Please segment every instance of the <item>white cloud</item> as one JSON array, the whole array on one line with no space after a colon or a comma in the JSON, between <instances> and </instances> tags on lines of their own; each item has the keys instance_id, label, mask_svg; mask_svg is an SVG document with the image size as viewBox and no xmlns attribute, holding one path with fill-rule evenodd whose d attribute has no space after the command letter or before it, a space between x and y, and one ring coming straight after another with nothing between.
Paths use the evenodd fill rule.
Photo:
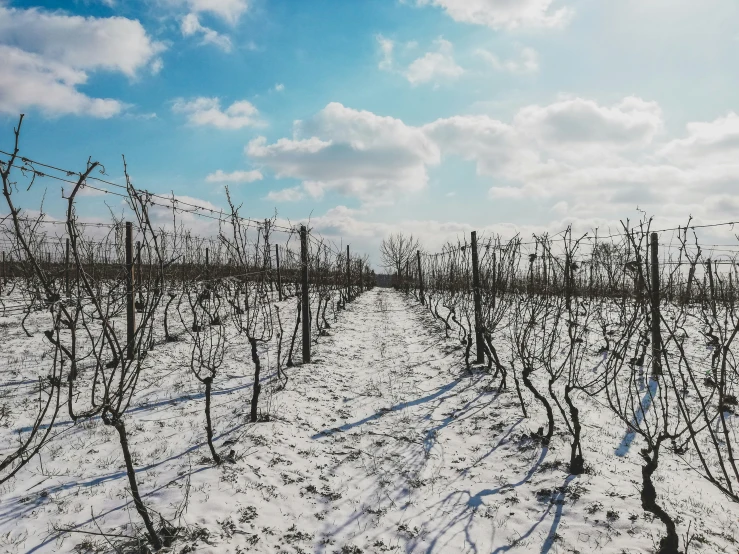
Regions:
<instances>
[{"instance_id":1,"label":"white cloud","mask_svg":"<svg viewBox=\"0 0 739 554\"><path fill-rule=\"evenodd\" d=\"M455 156L476 163L478 174L504 180L507 184L494 186L488 194L495 198L548 197L601 183L615 191L666 178L675 183L676 176L665 168L652 167L649 171L617 155L650 144L662 125L661 112L656 104L636 98L627 98L613 106L601 106L594 102L576 98L558 101L546 106L531 106L521 109L511 122L504 122L485 115L454 116L437 120L422 127L407 126L400 120L348 109L340 104L331 104L310 121L296 122L294 137L281 139L270 145L263 136L250 142L246 149L247 155L273 169L278 177L299 178L306 194L317 197L330 189L358 198L367 204L384 203L408 192L421 191L428 181L427 167L438 164L441 156Z\"/></svg>"},{"instance_id":2,"label":"white cloud","mask_svg":"<svg viewBox=\"0 0 739 554\"><path fill-rule=\"evenodd\" d=\"M688 213L709 218L718 212L725 213L731 204L723 201L739 187L739 117L732 113L708 123L688 123L686 136L661 144L657 141L663 133L662 112L657 104L629 96L610 107L580 98L561 100L546 106L529 106L521 109L508 123L482 115L460 116L438 120L422 128L437 144L443 156L453 155L475 163L480 176L489 176L494 183L487 195L494 200L550 200L556 213L566 212L571 217L591 218L594 213L616 217L637 206L662 214L683 216Z\"/></svg>"},{"instance_id":3,"label":"white cloud","mask_svg":"<svg viewBox=\"0 0 739 554\"><path fill-rule=\"evenodd\" d=\"M280 176L301 179L303 185L269 193L268 198L277 201L302 200L304 196L334 190L365 200L365 206L359 211L340 206L310 220L311 226L328 239L349 241L357 251L376 252L380 240L390 232L414 233L430 251L438 250L442 243L474 230L471 225L454 221L414 220L372 221L372 205L381 183L390 180L395 184L386 198L397 198L410 190L422 190L427 167L439 163L439 156L457 156L475 163L479 175L490 178L486 196L497 205L534 205L551 215L539 225L500 225L476 226L477 232L529 235L533 232L559 232L571 223L576 232L620 227L618 221L638 207L656 215L659 227L684 224L688 213L699 223L711 223L733 217L739 205L735 193L739 180L739 116L733 112L709 122L690 122L682 136L665 139L661 111L658 104L629 96L609 106L581 98L563 98L546 105L524 107L509 120L503 121L483 115L461 115L437 120L421 127L412 127L400 121L331 104L311 120L295 123L295 135L269 144L264 138L251 142L246 151ZM409 175L421 176L414 186L403 178ZM388 161L395 155L405 163L395 165ZM347 186L343 180L360 182L361 186ZM732 238L731 229L726 229L726 238Z\"/></svg>"},{"instance_id":4,"label":"white cloud","mask_svg":"<svg viewBox=\"0 0 739 554\"><path fill-rule=\"evenodd\" d=\"M486 195L497 202L550 202L551 213L591 221L594 213L617 219L636 206L681 216L690 213L698 217L726 211L735 204L727 201L739 184L739 116L732 113L708 123L696 122L688 125L684 136L665 141L660 105L634 97L627 97L611 106L580 98L563 98L549 104L523 107L508 122L485 115L460 115L440 119L416 128L400 120L331 104L311 119L295 122L293 136L268 143L263 136L247 144L246 155L275 172L277 178L300 179L300 187L275 192L273 198L301 198L303 194L317 197L331 190L361 200L366 207L389 202L424 189L428 181L428 167L440 164L442 157L457 157L475 163L478 175L491 180Z\"/></svg>"},{"instance_id":5,"label":"white cloud","mask_svg":"<svg viewBox=\"0 0 739 554\"><path fill-rule=\"evenodd\" d=\"M533 48L522 48L519 59L514 59L502 60L495 54L483 49L479 49L475 52L495 69L501 71L506 71L517 74L536 73L539 69L539 64L538 53Z\"/></svg>"},{"instance_id":6,"label":"white cloud","mask_svg":"<svg viewBox=\"0 0 739 554\"><path fill-rule=\"evenodd\" d=\"M122 102L112 99L92 98L78 91L76 87L87 82L87 73L56 62L47 60L38 55L26 52L17 48L0 45L0 111L16 115L29 107L36 107L52 115L71 114L107 118L117 115L126 107Z\"/></svg>"},{"instance_id":7,"label":"white cloud","mask_svg":"<svg viewBox=\"0 0 739 554\"><path fill-rule=\"evenodd\" d=\"M285 88L284 84L280 83L277 83L274 88L275 91L278 92L282 92L286 89Z\"/></svg>"},{"instance_id":8,"label":"white cloud","mask_svg":"<svg viewBox=\"0 0 739 554\"><path fill-rule=\"evenodd\" d=\"M189 37L195 35L202 35L201 44L213 44L226 52L230 52L232 48L232 44L229 37L221 34L210 28L203 26L200 22L198 16L194 13L189 13L183 19L181 23L181 31L184 36Z\"/></svg>"},{"instance_id":9,"label":"white cloud","mask_svg":"<svg viewBox=\"0 0 739 554\"><path fill-rule=\"evenodd\" d=\"M569 147L574 144L587 145L605 145L616 148L639 146L651 143L656 134L661 130L663 125L661 109L656 102L648 102L636 97L628 97L611 107L601 106L591 100L576 98L559 101L544 107L536 105L524 108L517 113L514 124L518 129L544 143Z\"/></svg>"},{"instance_id":10,"label":"white cloud","mask_svg":"<svg viewBox=\"0 0 739 554\"><path fill-rule=\"evenodd\" d=\"M266 146L267 141L265 137L257 137L248 144L245 150L246 154L250 156L266 158L275 156L278 152L292 155L315 154L332 145L331 141L326 142L316 137L307 139L293 140L281 138L273 145Z\"/></svg>"},{"instance_id":11,"label":"white cloud","mask_svg":"<svg viewBox=\"0 0 739 554\"><path fill-rule=\"evenodd\" d=\"M408 63L407 58L408 54L418 46L415 42L405 43L405 48L400 50L401 63L396 64L395 53L397 49L396 42L381 35L375 35L380 51L380 60L377 67L381 70L403 75L413 86L432 82L437 86L442 82L448 82L456 79L464 73L464 69L458 65L454 59L452 42L440 38L433 42L437 45L436 51L428 52Z\"/></svg>"},{"instance_id":12,"label":"white cloud","mask_svg":"<svg viewBox=\"0 0 739 554\"><path fill-rule=\"evenodd\" d=\"M306 196L301 188L302 187L292 187L276 191L271 191L266 195L265 199L270 201L279 202L293 202L301 200Z\"/></svg>"},{"instance_id":13,"label":"white cloud","mask_svg":"<svg viewBox=\"0 0 739 554\"><path fill-rule=\"evenodd\" d=\"M556 213L561 216L565 216L569 210L569 204L565 201L558 202L550 208L550 212Z\"/></svg>"},{"instance_id":14,"label":"white cloud","mask_svg":"<svg viewBox=\"0 0 739 554\"><path fill-rule=\"evenodd\" d=\"M198 97L192 100L176 99L172 107L173 112L186 114L189 124L204 126L210 125L222 129L238 129L251 126L259 126L263 124L258 118L258 110L249 102L245 100L234 102L225 110L221 109L219 98Z\"/></svg>"},{"instance_id":15,"label":"white cloud","mask_svg":"<svg viewBox=\"0 0 739 554\"><path fill-rule=\"evenodd\" d=\"M382 58L378 65L379 70L390 71L393 66L393 61L394 41L377 34L376 39L380 48Z\"/></svg>"},{"instance_id":16,"label":"white cloud","mask_svg":"<svg viewBox=\"0 0 739 554\"><path fill-rule=\"evenodd\" d=\"M139 22L121 17L100 18L64 15L54 12L46 12L36 8L24 9L5 8L0 5L0 42L38 55L47 60L56 62L76 69L87 70L101 69L121 72L130 77L135 76L137 71L151 63L165 48L163 44L152 40Z\"/></svg>"},{"instance_id":17,"label":"white cloud","mask_svg":"<svg viewBox=\"0 0 739 554\"><path fill-rule=\"evenodd\" d=\"M247 156L271 168L280 179L286 177L300 179L305 192L316 198L328 191L336 191L342 194L356 197L368 204L386 203L401 195L422 190L429 181L425 166L439 163L439 148L418 128L408 126L398 119L380 116L370 112L354 110L337 103L331 103L314 117L305 121L295 121L293 139L282 138L270 145L263 136L250 142L245 150Z\"/></svg>"},{"instance_id":18,"label":"white cloud","mask_svg":"<svg viewBox=\"0 0 739 554\"><path fill-rule=\"evenodd\" d=\"M209 13L232 25L237 23L240 18L249 8L249 0L166 0L171 4L182 5L186 6L189 12L198 14L201 13Z\"/></svg>"},{"instance_id":19,"label":"white cloud","mask_svg":"<svg viewBox=\"0 0 739 554\"><path fill-rule=\"evenodd\" d=\"M488 194L489 198L494 199L520 199L526 196L525 192L523 188L517 187L506 186L500 187L494 186L489 189Z\"/></svg>"},{"instance_id":20,"label":"white cloud","mask_svg":"<svg viewBox=\"0 0 739 554\"><path fill-rule=\"evenodd\" d=\"M161 58L157 58L151 63L150 70L152 75L157 75L163 69L164 63L163 65L163 61Z\"/></svg>"},{"instance_id":21,"label":"white cloud","mask_svg":"<svg viewBox=\"0 0 739 554\"><path fill-rule=\"evenodd\" d=\"M659 152L660 156L680 165L687 164L691 165L709 161L715 164L737 163L739 159L739 115L730 111L726 116L718 118L711 122L692 122L687 124L688 137L674 140L665 145Z\"/></svg>"},{"instance_id":22,"label":"white cloud","mask_svg":"<svg viewBox=\"0 0 739 554\"><path fill-rule=\"evenodd\" d=\"M256 170L244 171L237 171L226 173L219 169L212 173L206 176L206 182L213 183L248 183L264 179L260 171Z\"/></svg>"},{"instance_id":23,"label":"white cloud","mask_svg":"<svg viewBox=\"0 0 739 554\"><path fill-rule=\"evenodd\" d=\"M456 116L438 120L423 127L424 131L437 143L443 155L453 155L475 163L478 174L503 180L507 184L491 187L489 197L498 199L544 198L575 194L582 198L596 198L600 201L625 202L629 203L638 198L646 198L648 187L654 183L679 183L687 178L674 168L647 164L623 157L628 154L640 155L653 144L654 138L662 128L661 110L657 104L629 96L613 106L602 106L592 101L577 98L558 101L546 106L530 106L522 108L509 123L483 115Z\"/></svg>"},{"instance_id":24,"label":"white cloud","mask_svg":"<svg viewBox=\"0 0 739 554\"><path fill-rule=\"evenodd\" d=\"M719 195L709 196L704 201L704 205L706 212L707 212L715 217L724 218L729 218L733 221L739 209L739 201L734 194L721 194Z\"/></svg>"},{"instance_id":25,"label":"white cloud","mask_svg":"<svg viewBox=\"0 0 739 554\"><path fill-rule=\"evenodd\" d=\"M537 157L523 144L514 128L510 125L484 115L468 115L440 119L424 126L423 131L434 140L444 155L454 155L466 160L477 162L478 174L487 174L516 173L513 169L518 166L537 161Z\"/></svg>"},{"instance_id":26,"label":"white cloud","mask_svg":"<svg viewBox=\"0 0 739 554\"><path fill-rule=\"evenodd\" d=\"M483 25L496 29L539 28L556 28L565 26L570 20L574 11L569 7L553 8L554 0L417 0L417 5L433 5L443 8L454 21Z\"/></svg>"},{"instance_id":27,"label":"white cloud","mask_svg":"<svg viewBox=\"0 0 739 554\"><path fill-rule=\"evenodd\" d=\"M158 115L154 112L150 112L138 113L127 112L122 116L127 119L140 120L144 121L149 120L157 119Z\"/></svg>"},{"instance_id":28,"label":"white cloud","mask_svg":"<svg viewBox=\"0 0 739 554\"><path fill-rule=\"evenodd\" d=\"M53 115L71 114L98 117L110 117L121 112L127 106L119 100L92 98L76 89L87 82L89 71L103 70L120 72L133 79L141 69L149 66L154 71L161 69L161 59L156 56L164 50L163 45L151 39L139 22L121 17L100 18L65 15L57 12L47 12L36 8L24 9L0 7L0 112L17 113L28 107L35 107Z\"/></svg>"},{"instance_id":29,"label":"white cloud","mask_svg":"<svg viewBox=\"0 0 739 554\"><path fill-rule=\"evenodd\" d=\"M453 57L453 46L449 41L442 39L437 39L438 51L434 52L429 52L414 61L409 65L404 74L408 81L414 85L431 82L447 81L456 79L464 73L463 69L457 65Z\"/></svg>"}]
</instances>

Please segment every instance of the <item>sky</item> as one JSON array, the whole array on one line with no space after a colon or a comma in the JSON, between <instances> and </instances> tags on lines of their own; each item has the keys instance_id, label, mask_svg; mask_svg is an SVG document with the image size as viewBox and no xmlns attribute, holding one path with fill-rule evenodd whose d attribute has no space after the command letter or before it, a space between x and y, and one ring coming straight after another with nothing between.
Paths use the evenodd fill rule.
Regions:
<instances>
[{"instance_id":1,"label":"sky","mask_svg":"<svg viewBox=\"0 0 739 554\"><path fill-rule=\"evenodd\" d=\"M390 232L413 233L431 251L474 230L503 234L618 227L625 218L638 219L643 210L661 225L739 220L739 146L739 4L734 0L115 0L78 0L38 2L0 0L0 149L9 150L19 113L25 113L20 153L48 164L79 171L90 157L104 164L108 180L121 183L124 153L134 185L215 209L227 207L225 186L246 215L309 223L316 232L365 252L376 262L379 241ZM64 207L59 183L35 184L23 207L36 210L43 195L45 213L59 217ZM79 208L82 217L101 217L104 198L91 198ZM212 221L192 217L196 232L212 233Z\"/></svg>"}]
</instances>

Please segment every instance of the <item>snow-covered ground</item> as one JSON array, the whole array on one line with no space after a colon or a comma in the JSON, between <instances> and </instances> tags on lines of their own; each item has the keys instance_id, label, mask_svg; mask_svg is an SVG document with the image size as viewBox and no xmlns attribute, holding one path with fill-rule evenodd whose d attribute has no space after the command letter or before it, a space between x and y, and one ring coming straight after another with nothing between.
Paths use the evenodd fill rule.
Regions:
<instances>
[{"instance_id":1,"label":"snow-covered ground","mask_svg":"<svg viewBox=\"0 0 739 554\"><path fill-rule=\"evenodd\" d=\"M217 447L224 455L233 449L235 461L213 466L205 441L202 387L189 373L189 346L184 342L159 345L152 353L154 362L126 419L141 491L150 510L184 529L171 552L315 552L319 553L400 552L452 553L457 552L651 552L665 530L640 508L640 446L595 398L580 397L587 474L575 477L567 475L568 439L560 426L548 450L529 437L544 421L536 408L523 420L514 388L499 394L490 373L464 370L463 350L413 298L387 289L375 289L355 299L314 347L312 363L287 369L289 381L284 391L265 386L262 404L269 421L247 424L253 366L245 340L231 337L225 365L214 383L214 423ZM0 552L111 552L115 549L100 533L129 536L140 523L126 490L128 484L115 432L95 419L75 425L62 421L43 453L0 490ZM680 536L695 535L688 552L737 552L739 510L677 460L666 455L655 479L660 503L677 519ZM24 382L27 370L11 375L24 364L31 369L41 356L42 334L28 340L17 325L3 328L1 402L15 415L0 437L7 442L24 422L24 403L33 402L32 383ZM285 302L283 324L287 333L293 327L292 300ZM264 383L273 377L271 364Z\"/></svg>"}]
</instances>

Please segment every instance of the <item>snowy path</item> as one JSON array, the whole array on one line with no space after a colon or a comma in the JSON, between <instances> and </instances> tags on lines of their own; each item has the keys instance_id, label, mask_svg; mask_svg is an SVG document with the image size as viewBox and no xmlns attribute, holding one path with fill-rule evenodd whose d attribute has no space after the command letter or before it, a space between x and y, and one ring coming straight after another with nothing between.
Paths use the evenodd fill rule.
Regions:
<instances>
[{"instance_id":1,"label":"snowy path","mask_svg":"<svg viewBox=\"0 0 739 554\"><path fill-rule=\"evenodd\" d=\"M488 372L463 370L463 348L455 338L444 339L444 331L413 298L387 289L374 289L351 303L313 349L313 363L288 369L288 388L274 393L266 386L260 406L271 415L270 421L244 425L250 384L230 374L251 372L243 347L233 347L233 362L221 380L215 419L217 447L225 453L234 448L237 462L213 467L204 444L201 399L176 374L178 353L165 351L162 358L176 383L162 381L160 387L175 399L157 396L131 414L135 450L140 460L139 481L149 506L189 530L173 551L179 553L311 552L347 554L393 552L455 553L545 552L649 552L663 529L646 517L639 504L639 455L613 456L625 433L595 404L584 404L586 462L593 471L576 479L565 472L566 437L559 428L548 452L530 440L528 434L542 422L535 410L523 421L514 391L500 393ZM60 543L49 530L53 524L92 526L91 507L100 528L113 533L129 532L128 522L138 522L125 489L125 474L108 429L95 423L74 429L76 449L54 444L49 449L72 470L62 475L28 477L44 484L0 491L0 552L66 552L85 537L77 535ZM707 494L697 477L664 470L658 488L666 492L668 509L699 527L705 542L694 542L690 552L714 552L739 536L736 517L716 495ZM92 536L89 543L109 551L104 541Z\"/></svg>"},{"instance_id":2,"label":"snowy path","mask_svg":"<svg viewBox=\"0 0 739 554\"><path fill-rule=\"evenodd\" d=\"M241 462L259 476L261 496L254 501L241 497L238 502L250 502L258 516L248 524L261 539L250 548L265 552L279 550L305 552L538 552L557 551L557 537L564 507L564 490L572 480L554 464L542 464L546 453L529 440L511 395L498 396L488 374L470 375L462 369L463 348L445 335L412 300L392 291L379 289L361 296L314 349L314 364L296 369L286 391L279 393L277 411L284 421L256 427L256 443L265 446ZM618 531L614 522L598 527L579 518L587 530L577 539L584 551L604 547ZM224 508L218 519L233 515L233 506ZM626 529L634 526L624 518L621 522ZM212 552L225 551L223 543ZM229 545L240 542L235 535Z\"/></svg>"}]
</instances>

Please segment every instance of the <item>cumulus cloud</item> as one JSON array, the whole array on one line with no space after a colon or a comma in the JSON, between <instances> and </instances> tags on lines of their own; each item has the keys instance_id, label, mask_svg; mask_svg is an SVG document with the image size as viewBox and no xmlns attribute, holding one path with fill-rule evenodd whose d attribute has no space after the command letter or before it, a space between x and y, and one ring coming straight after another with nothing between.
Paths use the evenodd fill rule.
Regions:
<instances>
[{"instance_id":1,"label":"cumulus cloud","mask_svg":"<svg viewBox=\"0 0 739 554\"><path fill-rule=\"evenodd\" d=\"M345 107L338 103L331 103L309 120L295 122L293 139L283 138L269 145L263 136L253 140L245 148L247 156L272 169L279 178L293 178L301 180L304 191L314 197L319 197L329 190L356 197L369 204L379 204L389 202L400 195L420 191L428 184L426 166L437 164L440 158L438 147L418 128L408 126L399 120Z\"/></svg>"},{"instance_id":2,"label":"cumulus cloud","mask_svg":"<svg viewBox=\"0 0 739 554\"><path fill-rule=\"evenodd\" d=\"M482 115L461 115L439 119L417 128L396 120L331 104L310 120L296 122L294 136L269 143L263 137L250 143L245 151L281 177L302 180L301 185L272 192L266 198L276 201L295 201L333 189L364 201L361 211L339 206L311 220L311 224L323 237L347 240L358 250L375 252L383 235L399 231L418 236L426 248L437 251L443 242L469 233L473 226L453 221L415 220L372 221L378 190L389 200L423 188L428 167L439 163L442 157L455 156L475 163L480 177L488 177L487 198L495 204L532 203L549 212L551 218L538 225L495 224L475 227L477 231L503 235L558 232L571 223L576 232L619 227L619 219L632 214L637 206L657 215L660 227L682 224L690 213L701 223L729 219L739 205L734 199L739 179L739 116L732 112L711 122L689 122L682 136L665 138L661 110L657 104L634 96L609 105L581 98L561 98L549 104L524 107L505 121ZM392 189L382 190L387 182L393 183Z\"/></svg>"},{"instance_id":3,"label":"cumulus cloud","mask_svg":"<svg viewBox=\"0 0 739 554\"><path fill-rule=\"evenodd\" d=\"M379 70L395 73L404 77L414 86L427 83L434 83L436 87L443 82L453 81L464 73L464 69L457 64L454 58L452 43L442 38L435 40L436 49L414 59L409 59L407 55L418 47L417 43L413 42L406 43L405 48L399 49L400 59L396 61L395 54L398 49L396 42L381 35L376 35L380 56L378 66Z\"/></svg>"},{"instance_id":4,"label":"cumulus cloud","mask_svg":"<svg viewBox=\"0 0 739 554\"><path fill-rule=\"evenodd\" d=\"M606 145L617 148L622 147L641 146L651 143L656 134L662 129L663 122L661 109L656 102L649 102L636 97L628 97L613 106L602 106L591 100L576 98L559 101L547 106L529 106L519 111L515 119L515 124L518 129L542 142L559 145Z\"/></svg>"},{"instance_id":5,"label":"cumulus cloud","mask_svg":"<svg viewBox=\"0 0 739 554\"><path fill-rule=\"evenodd\" d=\"M292 187L276 191L271 191L266 195L265 199L270 201L279 202L293 202L301 200L305 197L305 195L301 187Z\"/></svg>"},{"instance_id":6,"label":"cumulus cloud","mask_svg":"<svg viewBox=\"0 0 739 554\"><path fill-rule=\"evenodd\" d=\"M671 141L659 151L659 155L677 164L694 164L709 161L713 163L729 164L738 163L739 157L739 115L730 111L726 116L718 118L710 122L691 122L686 125L687 137Z\"/></svg>"},{"instance_id":7,"label":"cumulus cloud","mask_svg":"<svg viewBox=\"0 0 739 554\"><path fill-rule=\"evenodd\" d=\"M570 21L574 11L568 7L553 8L554 0L416 0L419 6L430 5L442 8L454 21L482 25L495 29L544 28L562 28Z\"/></svg>"},{"instance_id":8,"label":"cumulus cloud","mask_svg":"<svg viewBox=\"0 0 739 554\"><path fill-rule=\"evenodd\" d=\"M381 59L378 65L379 70L388 71L393 68L393 54L395 45L393 40L387 38L381 35L377 35L376 38L381 54Z\"/></svg>"},{"instance_id":9,"label":"cumulus cloud","mask_svg":"<svg viewBox=\"0 0 739 554\"><path fill-rule=\"evenodd\" d=\"M474 115L470 116L457 116L439 119L423 127L423 131L434 140L444 154L459 156L467 160L476 161L483 167L487 167L491 170L498 170L512 161L517 154L518 137L513 127L505 123L484 115Z\"/></svg>"},{"instance_id":10,"label":"cumulus cloud","mask_svg":"<svg viewBox=\"0 0 739 554\"><path fill-rule=\"evenodd\" d=\"M138 71L156 60L156 56L165 49L163 44L152 40L138 21L120 17L100 18L66 15L56 12L47 12L36 8L24 9L0 7L0 42L40 56L41 58L80 70L93 70L100 69L121 72L130 77L135 76Z\"/></svg>"},{"instance_id":11,"label":"cumulus cloud","mask_svg":"<svg viewBox=\"0 0 739 554\"><path fill-rule=\"evenodd\" d=\"M163 69L164 63L163 65L163 61L161 58L157 58L151 63L150 67L150 71L152 75L157 75Z\"/></svg>"},{"instance_id":12,"label":"cumulus cloud","mask_svg":"<svg viewBox=\"0 0 739 554\"><path fill-rule=\"evenodd\" d=\"M451 155L476 163L477 174L505 181L506 185L496 185L489 190L490 198L544 198L575 194L583 198L596 196L603 201L627 200L622 191L643 185L638 195L644 196L644 187L653 183L668 182L673 184L687 179L673 168L638 161L629 156L651 151L655 137L663 128L662 112L657 104L629 96L613 106L605 106L580 98L564 99L545 106L534 105L521 108L509 123L483 115L457 116L438 120L424 126L424 130L438 145L443 155Z\"/></svg>"},{"instance_id":13,"label":"cumulus cloud","mask_svg":"<svg viewBox=\"0 0 739 554\"><path fill-rule=\"evenodd\" d=\"M463 74L464 70L455 61L453 55L453 46L451 42L439 38L436 42L438 50L434 52L429 52L413 61L404 72L406 79L413 85L431 82L438 82L454 80Z\"/></svg>"},{"instance_id":14,"label":"cumulus cloud","mask_svg":"<svg viewBox=\"0 0 739 554\"><path fill-rule=\"evenodd\" d=\"M533 48L522 48L519 59L511 59L503 60L495 54L485 49L479 49L476 51L477 55L484 59L490 66L499 71L507 71L511 73L518 74L536 73L539 69L539 64L538 53Z\"/></svg>"},{"instance_id":15,"label":"cumulus cloud","mask_svg":"<svg viewBox=\"0 0 739 554\"><path fill-rule=\"evenodd\" d=\"M594 210L618 218L638 205L682 215L707 215L732 204L724 202L739 186L739 117L734 112L710 122L689 123L683 136L666 140L660 105L640 98L628 97L609 106L581 98L562 98L549 104L526 106L505 121L485 115L460 115L439 119L417 128L400 120L331 104L311 119L295 122L293 136L269 143L264 137L253 140L245 149L248 156L274 172L276 177L301 180L300 186L273 193L272 199L300 199L304 195L317 197L330 190L361 200L367 209L425 189L428 179L428 169L453 156L474 163L479 176L490 179L486 196L495 201L542 201L558 207L552 212L591 221Z\"/></svg>"},{"instance_id":16,"label":"cumulus cloud","mask_svg":"<svg viewBox=\"0 0 739 554\"><path fill-rule=\"evenodd\" d=\"M108 118L118 114L124 109L125 104L115 99L92 98L78 91L76 87L87 82L87 74L63 64L45 59L41 56L24 51L18 48L0 45L0 111L16 115L29 107L37 107L53 115L69 114Z\"/></svg>"},{"instance_id":17,"label":"cumulus cloud","mask_svg":"<svg viewBox=\"0 0 739 554\"><path fill-rule=\"evenodd\" d=\"M687 125L685 136L664 142L662 114L658 104L633 97L628 97L613 105L607 106L579 98L561 100L545 106L530 106L523 108L507 123L483 115L460 116L438 120L424 126L424 130L436 143L444 156L453 155L475 163L478 175L490 177L492 182L487 196L496 200L547 200L561 208L566 201L568 216L590 217L595 212L617 216L637 206L682 217L687 213L708 218L730 204L721 202L739 186L739 136L738 117L733 112L712 122L695 122Z\"/></svg>"},{"instance_id":18,"label":"cumulus cloud","mask_svg":"<svg viewBox=\"0 0 739 554\"><path fill-rule=\"evenodd\" d=\"M211 44L216 46L226 52L230 52L232 48L232 44L229 37L221 34L210 28L202 25L198 17L195 13L189 13L183 19L181 23L181 31L184 37L188 37L196 35L201 35L201 45Z\"/></svg>"},{"instance_id":19,"label":"cumulus cloud","mask_svg":"<svg viewBox=\"0 0 739 554\"><path fill-rule=\"evenodd\" d=\"M249 9L249 0L167 0L170 4L184 6L192 13L198 14L203 13L208 13L215 16L232 25L237 23L242 15Z\"/></svg>"},{"instance_id":20,"label":"cumulus cloud","mask_svg":"<svg viewBox=\"0 0 739 554\"><path fill-rule=\"evenodd\" d=\"M264 179L261 172L257 170L243 171L236 171L227 173L219 169L212 173L206 176L206 182L213 183L248 183Z\"/></svg>"},{"instance_id":21,"label":"cumulus cloud","mask_svg":"<svg viewBox=\"0 0 739 554\"><path fill-rule=\"evenodd\" d=\"M258 110L247 100L236 101L222 111L219 98L199 97L191 100L187 100L180 98L175 100L172 107L172 112L185 114L190 124L200 126L213 126L220 129L236 129L263 125L258 118Z\"/></svg>"},{"instance_id":22,"label":"cumulus cloud","mask_svg":"<svg viewBox=\"0 0 739 554\"><path fill-rule=\"evenodd\" d=\"M151 39L139 22L121 17L99 18L67 15L57 12L48 12L37 8L23 9L0 7L0 112L17 113L29 107L36 107L52 115L73 114L107 118L119 113L127 106L120 100L93 98L79 91L77 87L87 82L91 71L115 71L134 79L142 69L148 67L154 72L161 69L161 59L157 56L165 49L164 45Z\"/></svg>"}]
</instances>

